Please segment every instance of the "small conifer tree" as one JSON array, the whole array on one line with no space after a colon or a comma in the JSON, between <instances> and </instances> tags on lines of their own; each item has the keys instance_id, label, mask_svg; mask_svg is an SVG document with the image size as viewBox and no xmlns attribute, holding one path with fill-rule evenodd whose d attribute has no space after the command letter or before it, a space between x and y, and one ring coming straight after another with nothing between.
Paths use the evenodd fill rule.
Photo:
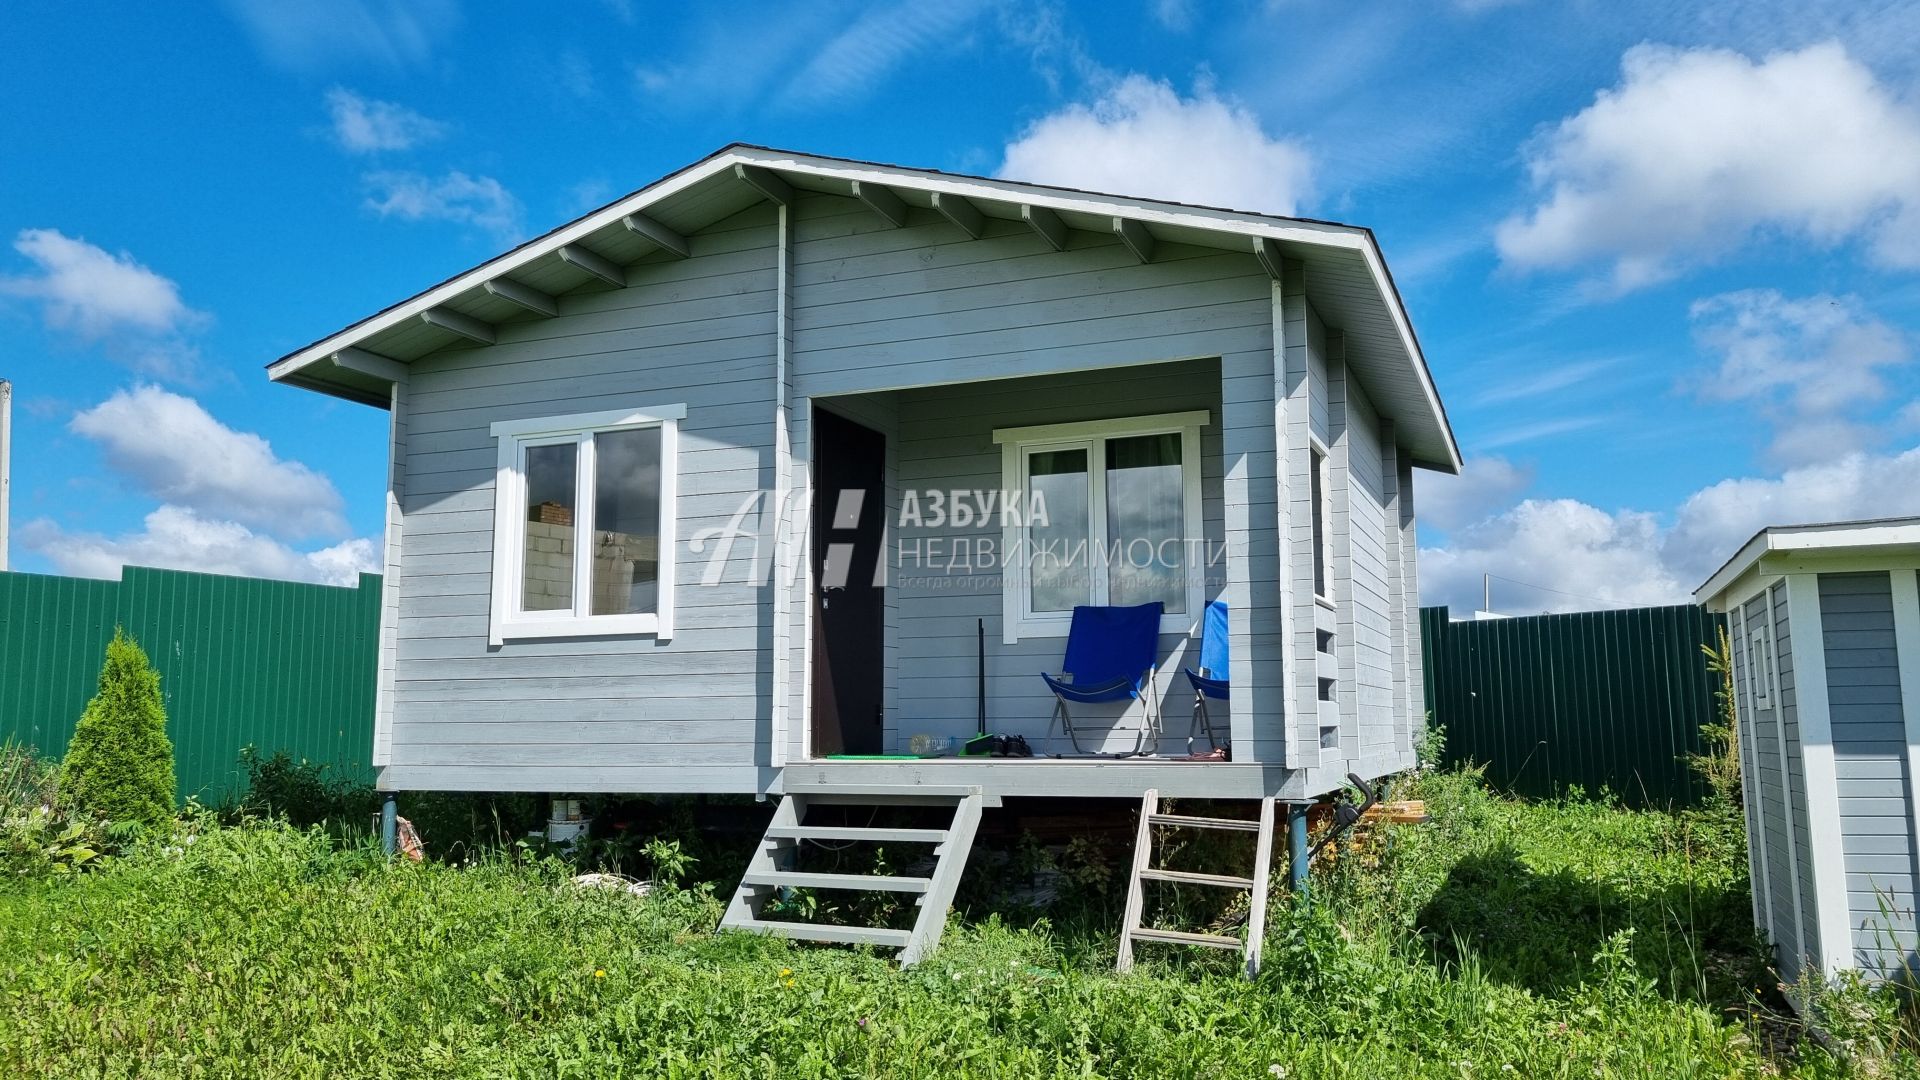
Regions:
<instances>
[{"instance_id":1,"label":"small conifer tree","mask_svg":"<svg viewBox=\"0 0 1920 1080\"><path fill-rule=\"evenodd\" d=\"M142 648L122 629L116 629L99 676L98 689L78 722L63 763L62 788L78 805L114 820L156 825L173 816L176 784L172 746L166 732L166 716L157 673Z\"/></svg>"}]
</instances>

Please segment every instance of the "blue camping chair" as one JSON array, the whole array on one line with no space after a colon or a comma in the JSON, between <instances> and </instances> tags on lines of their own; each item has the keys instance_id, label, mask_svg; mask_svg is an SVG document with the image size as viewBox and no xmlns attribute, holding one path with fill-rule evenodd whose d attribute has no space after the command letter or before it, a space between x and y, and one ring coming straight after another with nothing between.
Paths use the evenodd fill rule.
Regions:
<instances>
[{"instance_id":1,"label":"blue camping chair","mask_svg":"<svg viewBox=\"0 0 1920 1080\"><path fill-rule=\"evenodd\" d=\"M1194 721L1187 741L1191 752L1194 731L1204 730L1211 748L1218 749L1220 744L1211 725L1207 703L1209 699L1229 700L1229 678L1228 604L1223 599L1209 602L1204 612L1199 670L1189 667L1182 669L1195 690Z\"/></svg>"},{"instance_id":2,"label":"blue camping chair","mask_svg":"<svg viewBox=\"0 0 1920 1080\"><path fill-rule=\"evenodd\" d=\"M1131 607L1079 606L1073 610L1061 678L1041 673L1057 700L1047 735L1057 723L1064 728L1076 752L1086 753L1079 743L1068 704L1089 704L1131 700L1142 700L1145 714L1135 754L1144 754L1149 736L1157 743L1161 723L1153 681L1164 604L1154 602Z\"/></svg>"}]
</instances>

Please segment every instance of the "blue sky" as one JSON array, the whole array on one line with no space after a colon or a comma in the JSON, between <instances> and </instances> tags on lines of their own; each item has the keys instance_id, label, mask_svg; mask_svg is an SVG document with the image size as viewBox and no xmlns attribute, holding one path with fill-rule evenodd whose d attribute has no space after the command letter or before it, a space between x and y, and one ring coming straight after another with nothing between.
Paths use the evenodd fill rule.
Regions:
<instances>
[{"instance_id":1,"label":"blue sky","mask_svg":"<svg viewBox=\"0 0 1920 1080\"><path fill-rule=\"evenodd\" d=\"M125 561L335 581L368 564L382 515L385 413L266 383L265 362L732 141L1330 218L1374 227L1393 266L1470 463L1464 478L1420 484L1424 599L1468 606L1493 572L1496 607L1522 612L1677 600L1756 526L1920 510L1920 374L1920 51L1920 4L1605 4L1491 0L1414 4L1144 2L748 5L732 12L636 2L504 6L352 1L94 10L51 4L9 8L0 91L0 375L16 383L13 567L103 576Z\"/></svg>"}]
</instances>

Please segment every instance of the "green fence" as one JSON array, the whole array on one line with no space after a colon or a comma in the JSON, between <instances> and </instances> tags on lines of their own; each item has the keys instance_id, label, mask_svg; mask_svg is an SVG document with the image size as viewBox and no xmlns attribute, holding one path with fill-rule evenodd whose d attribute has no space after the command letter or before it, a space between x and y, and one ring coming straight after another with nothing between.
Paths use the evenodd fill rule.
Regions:
<instances>
[{"instance_id":1,"label":"green fence","mask_svg":"<svg viewBox=\"0 0 1920 1080\"><path fill-rule=\"evenodd\" d=\"M51 757L63 754L75 723L95 689L105 647L116 626L123 626L146 650L160 674L181 795L216 803L244 777L236 762L242 746L251 745L333 765L343 773L369 777L381 578L363 574L356 589L128 567L118 582L20 573L0 573L0 738L33 744Z\"/></svg>"},{"instance_id":2,"label":"green fence","mask_svg":"<svg viewBox=\"0 0 1920 1080\"><path fill-rule=\"evenodd\" d=\"M1705 668L1702 646L1715 644L1720 619L1697 606L1682 606L1452 622L1445 607L1421 609L1427 703L1433 723L1444 727L1448 761L1486 765L1488 779L1500 789L1532 797L1560 795L1576 785L1592 795L1607 788L1632 805L1675 806L1691 804L1706 792L1684 759L1701 749L1699 726L1715 719L1714 681Z\"/></svg>"}]
</instances>

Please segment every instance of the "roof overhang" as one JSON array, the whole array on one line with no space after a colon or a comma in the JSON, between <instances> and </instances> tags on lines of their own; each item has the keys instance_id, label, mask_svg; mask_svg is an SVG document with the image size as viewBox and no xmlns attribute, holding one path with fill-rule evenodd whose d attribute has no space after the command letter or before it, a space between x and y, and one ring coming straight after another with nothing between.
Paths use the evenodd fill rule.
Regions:
<instances>
[{"instance_id":1,"label":"roof overhang","mask_svg":"<svg viewBox=\"0 0 1920 1080\"><path fill-rule=\"evenodd\" d=\"M1878 562L1905 564L1920 555L1920 517L1910 517L1768 527L1759 531L1693 593L1696 602L1722 612L1753 589L1742 586L1749 581L1794 572L1861 569Z\"/></svg>"},{"instance_id":2,"label":"roof overhang","mask_svg":"<svg viewBox=\"0 0 1920 1080\"><path fill-rule=\"evenodd\" d=\"M1277 280L1283 260L1297 260L1304 266L1308 298L1324 320L1344 333L1346 360L1417 465L1454 474L1462 466L1459 449L1407 313L1371 230L1360 227L817 156L735 144L609 204L281 358L267 367L271 379L357 401L385 406L393 374L408 362L450 345L490 341L500 325L555 315L560 295L624 287L624 266L685 256L684 237L766 199L786 202L795 190L854 197L888 218L904 217L906 207L932 208L975 234L986 217L1023 222L1056 244L1068 229L1117 234L1146 260L1156 240L1247 252Z\"/></svg>"}]
</instances>

